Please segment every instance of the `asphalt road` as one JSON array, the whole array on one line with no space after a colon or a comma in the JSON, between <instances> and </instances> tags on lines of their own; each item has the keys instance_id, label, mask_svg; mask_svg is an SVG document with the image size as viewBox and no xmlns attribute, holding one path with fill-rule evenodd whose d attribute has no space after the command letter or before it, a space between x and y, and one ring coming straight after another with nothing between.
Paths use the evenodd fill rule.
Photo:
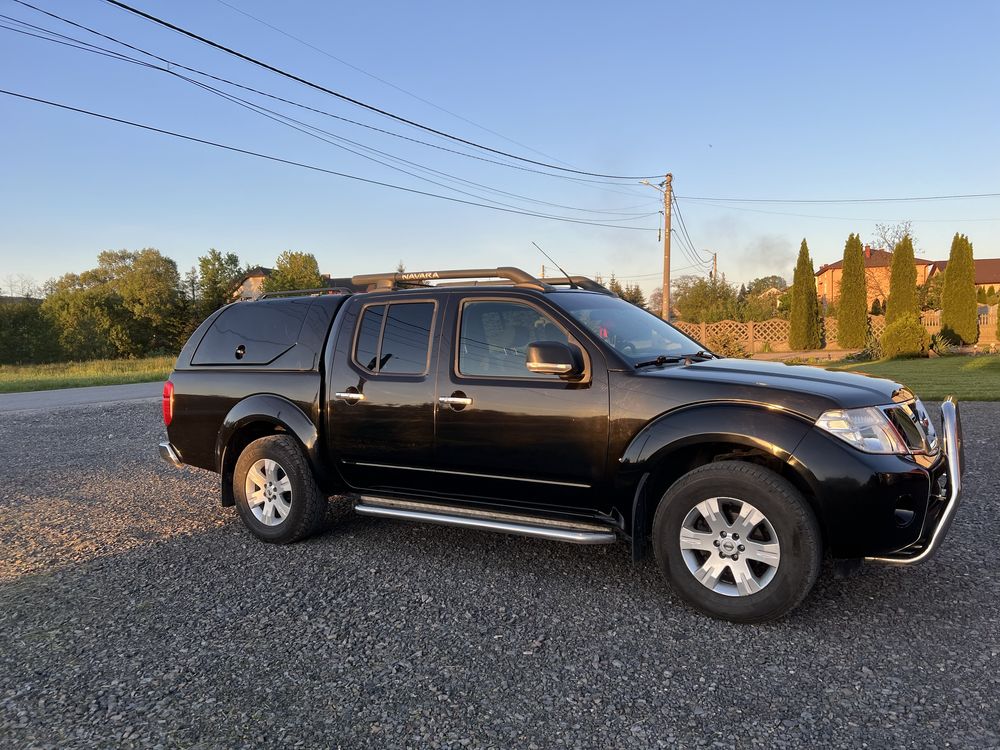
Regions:
<instances>
[{"instance_id":1,"label":"asphalt road","mask_svg":"<svg viewBox=\"0 0 1000 750\"><path fill-rule=\"evenodd\" d=\"M996 449L1000 404L965 404L967 497L942 553L926 566L912 570L869 568L846 581L825 576L805 604L784 622L767 626L737 626L707 619L678 603L649 561L633 567L625 546L583 547L359 517L333 506L330 529L318 538L290 547L263 546L243 531L232 510L218 507L215 475L171 468L158 460L155 446L162 433L156 403L136 402L4 414L0 427L0 747L495 747L761 747L907 748L1000 746L1000 578L993 571L1000 529Z\"/></svg>"},{"instance_id":2,"label":"asphalt road","mask_svg":"<svg viewBox=\"0 0 1000 750\"><path fill-rule=\"evenodd\" d=\"M156 399L161 398L163 385L162 381L147 383L58 389L18 393L0 394L0 413L27 410L48 410L66 407L96 404L106 404L130 401Z\"/></svg>"}]
</instances>

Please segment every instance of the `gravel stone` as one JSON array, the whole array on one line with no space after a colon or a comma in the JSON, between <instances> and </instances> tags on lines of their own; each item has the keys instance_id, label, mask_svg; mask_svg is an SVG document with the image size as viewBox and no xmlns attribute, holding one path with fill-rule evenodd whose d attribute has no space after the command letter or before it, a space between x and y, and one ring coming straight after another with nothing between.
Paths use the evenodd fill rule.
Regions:
<instances>
[{"instance_id":1,"label":"gravel stone","mask_svg":"<svg viewBox=\"0 0 1000 750\"><path fill-rule=\"evenodd\" d=\"M233 510L219 507L217 475L193 469L176 470L158 459L156 444L163 436L158 404L146 402L0 414L0 748L345 747L517 748L798 747L863 748L1000 747L1000 577L989 573L1000 534L1000 468L996 459L1000 403L963 403L967 463L965 503L940 554L914 570L869 567L843 581L825 571L812 595L790 617L776 624L744 627L708 619L682 606L649 560L633 566L626 545L585 547L355 516L343 500L332 502L325 533L287 547L259 544L242 528Z\"/></svg>"}]
</instances>

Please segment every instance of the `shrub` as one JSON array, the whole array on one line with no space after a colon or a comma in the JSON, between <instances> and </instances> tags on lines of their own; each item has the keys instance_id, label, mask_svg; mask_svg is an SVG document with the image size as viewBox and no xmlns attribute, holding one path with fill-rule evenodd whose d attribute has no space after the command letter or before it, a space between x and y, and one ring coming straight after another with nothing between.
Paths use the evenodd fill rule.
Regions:
<instances>
[{"instance_id":1,"label":"shrub","mask_svg":"<svg viewBox=\"0 0 1000 750\"><path fill-rule=\"evenodd\" d=\"M706 344L711 351L724 357L739 358L750 358L751 354L744 346L742 338L732 333L719 333L707 338Z\"/></svg>"},{"instance_id":2,"label":"shrub","mask_svg":"<svg viewBox=\"0 0 1000 750\"><path fill-rule=\"evenodd\" d=\"M881 345L883 357L890 359L904 357L921 357L926 356L930 345L929 335L919 319L915 314L909 313L902 316L887 326L881 338Z\"/></svg>"}]
</instances>

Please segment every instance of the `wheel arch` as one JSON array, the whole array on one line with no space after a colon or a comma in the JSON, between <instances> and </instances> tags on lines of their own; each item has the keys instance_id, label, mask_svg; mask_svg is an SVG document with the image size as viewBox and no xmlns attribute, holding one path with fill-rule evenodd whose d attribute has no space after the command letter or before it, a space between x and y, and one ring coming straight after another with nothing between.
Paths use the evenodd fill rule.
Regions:
<instances>
[{"instance_id":1,"label":"wheel arch","mask_svg":"<svg viewBox=\"0 0 1000 750\"><path fill-rule=\"evenodd\" d=\"M791 455L812 426L812 421L802 415L777 409L764 404L742 403L721 403L696 405L662 415L648 424L631 442L620 462L637 478L632 502L630 524L633 559L638 560L645 556L656 507L669 487L688 472L702 465L724 460L746 461L764 466L790 482L807 500L820 524L821 532L825 537L825 527L821 505L816 496L811 473Z\"/></svg>"},{"instance_id":2,"label":"wheel arch","mask_svg":"<svg viewBox=\"0 0 1000 750\"><path fill-rule=\"evenodd\" d=\"M295 439L321 487L329 486L329 478L320 460L320 439L316 424L294 403L288 399L274 394L256 394L240 401L234 405L224 419L217 438L215 452L216 464L221 477L222 495L222 505L227 507L235 504L232 483L236 462L246 446L259 438L277 434L287 434Z\"/></svg>"}]
</instances>

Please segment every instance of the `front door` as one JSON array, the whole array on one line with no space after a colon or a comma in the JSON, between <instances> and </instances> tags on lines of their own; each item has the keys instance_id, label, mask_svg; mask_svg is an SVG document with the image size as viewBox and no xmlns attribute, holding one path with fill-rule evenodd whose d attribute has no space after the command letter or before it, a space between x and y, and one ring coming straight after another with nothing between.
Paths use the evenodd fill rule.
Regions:
<instances>
[{"instance_id":1,"label":"front door","mask_svg":"<svg viewBox=\"0 0 1000 750\"><path fill-rule=\"evenodd\" d=\"M436 357L435 326L440 306L435 299L399 294L358 297L344 317L329 365L327 433L330 437L330 451L344 480L354 489L388 493L420 490L432 485L435 399L434 362Z\"/></svg>"},{"instance_id":2,"label":"front door","mask_svg":"<svg viewBox=\"0 0 1000 750\"><path fill-rule=\"evenodd\" d=\"M595 349L588 349L555 312L528 298L520 299L456 295L449 306L438 371L438 409L435 455L438 489L455 499L521 508L586 513L600 507L601 483L606 473L609 407L607 373L602 355ZM573 382L555 375L530 373L525 364L526 346L535 341L564 341L582 347L587 365L584 377Z\"/></svg>"}]
</instances>

